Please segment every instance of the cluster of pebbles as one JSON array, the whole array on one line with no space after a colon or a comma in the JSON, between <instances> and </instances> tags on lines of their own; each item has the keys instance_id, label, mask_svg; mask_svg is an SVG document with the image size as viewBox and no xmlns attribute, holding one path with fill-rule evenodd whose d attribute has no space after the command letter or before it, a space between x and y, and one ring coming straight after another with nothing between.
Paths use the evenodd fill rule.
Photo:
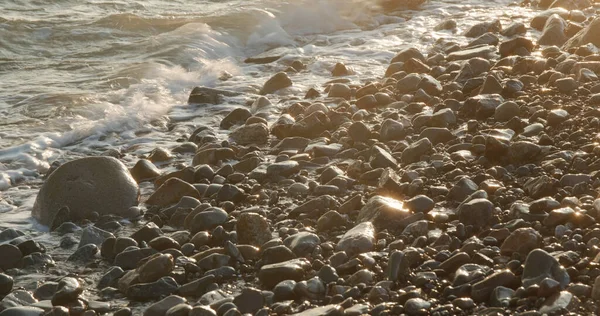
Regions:
<instances>
[{"instance_id":1,"label":"cluster of pebbles","mask_svg":"<svg viewBox=\"0 0 600 316\"><path fill-rule=\"evenodd\" d=\"M597 197L600 184L600 18L586 18L595 11L587 1L556 1L534 18L529 25L491 21L473 25L464 35L471 39L467 45L440 40L426 53L410 47L397 53L382 79L355 85L347 76L352 68L338 63L323 90L312 88L303 97L288 96L283 102L289 105L275 122L267 122L261 110L271 105L267 95L293 85L292 77L301 75L306 66L298 60L266 82L252 105L231 110L218 127L199 126L175 148L157 149L128 169L117 159L107 156L83 158L55 167L40 190L32 215L61 239L54 250L12 228L0 232L0 315L230 316L237 315L460 315L553 315L597 313L600 296L600 201ZM189 98L192 103L217 103L232 92L197 87ZM451 20L441 22L435 29L452 31L457 24ZM181 167L167 173L154 164L167 162ZM228 140L219 139L217 129L230 131ZM533 28L541 32L539 38L531 38Z\"/></svg>"}]
</instances>

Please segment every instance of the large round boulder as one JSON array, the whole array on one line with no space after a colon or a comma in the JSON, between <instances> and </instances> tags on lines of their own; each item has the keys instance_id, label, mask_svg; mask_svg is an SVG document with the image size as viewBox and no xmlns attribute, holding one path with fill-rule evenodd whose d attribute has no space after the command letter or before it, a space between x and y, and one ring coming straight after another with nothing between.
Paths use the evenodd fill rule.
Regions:
<instances>
[{"instance_id":1,"label":"large round boulder","mask_svg":"<svg viewBox=\"0 0 600 316\"><path fill-rule=\"evenodd\" d=\"M125 214L130 207L138 204L139 198L139 187L126 167L117 159L110 157L87 157L68 162L62 165L53 172L42 186L38 194L32 210L32 216L44 225L51 225L61 209L68 208L68 220L75 221L87 218L91 213L96 212L100 215L111 214Z\"/></svg>"}]
</instances>

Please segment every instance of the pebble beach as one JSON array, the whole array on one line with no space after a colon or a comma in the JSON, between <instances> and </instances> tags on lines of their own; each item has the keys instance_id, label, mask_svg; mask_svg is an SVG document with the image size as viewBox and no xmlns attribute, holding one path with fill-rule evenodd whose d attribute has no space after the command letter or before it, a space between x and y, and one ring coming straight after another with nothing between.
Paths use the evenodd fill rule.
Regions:
<instances>
[{"instance_id":1,"label":"pebble beach","mask_svg":"<svg viewBox=\"0 0 600 316\"><path fill-rule=\"evenodd\" d=\"M588 0L537 1L459 4L448 1L390 1L360 6L372 21L350 9L336 27L295 34L282 26L289 36L282 39L274 25L243 38L249 43L244 55L208 63L204 54L197 78L189 68L184 77L168 81L184 64L161 68L161 88L142 86L155 77L126 84L121 76L101 93L110 101L118 89L129 97L147 92L143 107L130 106L98 119L90 107L39 121L24 120L0 107L6 124L0 124L0 297L0 316L76 315L213 316L258 315L347 316L370 315L600 315L600 3ZM201 40L220 56L223 31L204 16ZM64 131L48 122L86 118ZM5 129L10 124L22 124L22 137L10 137ZM501 11L500 17L480 13L493 9ZM476 21L460 10L478 11ZM1 76L13 69L0 62ZM33 137L43 125L50 129L37 138ZM276 19L283 19L285 8L278 8Z\"/></svg>"}]
</instances>

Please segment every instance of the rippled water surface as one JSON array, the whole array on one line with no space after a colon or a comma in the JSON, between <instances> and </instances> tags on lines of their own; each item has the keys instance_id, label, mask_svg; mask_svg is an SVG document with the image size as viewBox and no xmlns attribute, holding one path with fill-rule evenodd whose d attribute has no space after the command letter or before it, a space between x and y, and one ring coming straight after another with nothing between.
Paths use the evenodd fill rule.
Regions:
<instances>
[{"instance_id":1,"label":"rippled water surface","mask_svg":"<svg viewBox=\"0 0 600 316\"><path fill-rule=\"evenodd\" d=\"M157 146L170 147L198 124L218 124L224 110L251 102L262 84L275 72L284 70L293 60L301 60L308 65L308 71L292 75L294 87L270 98L274 104L289 95L303 96L308 87L318 87L331 78L331 68L340 60L354 69L355 73L350 79L357 83L381 77L394 54L405 46L415 46L426 51L438 38L455 38L459 41L467 41L460 34L477 22L499 17L505 26L514 20L528 23L533 11L511 4L510 0L480 1L429 1L419 10L383 11L372 1L322 0L233 0L227 1L183 0L116 1L112 0L2 0L0 6L0 216L0 227L31 227L30 210L43 175L54 161L64 161L85 155L96 155L111 149L122 151L125 161L131 163ZM186 104L190 89L199 85L244 92L241 96L229 99L220 106L190 106ZM275 63L264 65L244 64L245 58L282 46L287 52L287 56ZM433 26L447 18L455 19L459 27L456 33L433 31Z\"/></svg>"}]
</instances>

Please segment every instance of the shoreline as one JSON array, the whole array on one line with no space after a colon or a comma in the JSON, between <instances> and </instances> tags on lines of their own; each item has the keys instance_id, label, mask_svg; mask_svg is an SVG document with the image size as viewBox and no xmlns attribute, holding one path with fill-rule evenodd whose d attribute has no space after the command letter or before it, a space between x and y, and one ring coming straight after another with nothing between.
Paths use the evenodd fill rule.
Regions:
<instances>
[{"instance_id":1,"label":"shoreline","mask_svg":"<svg viewBox=\"0 0 600 316\"><path fill-rule=\"evenodd\" d=\"M600 220L598 137L600 130L600 51L584 42L595 41L600 48L600 17L593 22L589 11L567 10L542 11L528 24L477 23L467 31L470 45L440 41L428 52L408 47L396 55L381 80L359 85L348 80L353 65L335 64L330 83L286 98L289 105L272 124L268 120L269 94L289 88L308 65L298 60L271 76L250 106L234 109L216 126L199 126L175 148L159 148L139 160L130 171L116 158L99 158L108 166L100 168L98 160L75 167L69 162L54 170L44 183L49 189L48 198L70 206L66 211L37 196L38 218L53 229L61 244L51 249L14 229L1 231L0 286L0 316L12 310L17 315L65 315L67 307L72 315L268 315L272 314L331 315L407 315L506 314L530 315L598 312L595 302L600 298ZM190 104L218 104L235 95L228 91L200 87L190 94ZM184 160L177 170L165 173L156 166ZM522 37L532 27L541 27L541 38ZM457 27L450 19L437 25L441 30ZM60 189L61 182L73 181L73 189ZM96 205L77 218L90 200ZM228 140L220 139L220 129L227 130ZM141 207L137 206L138 190L142 191ZM279 59L253 61L273 63Z\"/></svg>"}]
</instances>

